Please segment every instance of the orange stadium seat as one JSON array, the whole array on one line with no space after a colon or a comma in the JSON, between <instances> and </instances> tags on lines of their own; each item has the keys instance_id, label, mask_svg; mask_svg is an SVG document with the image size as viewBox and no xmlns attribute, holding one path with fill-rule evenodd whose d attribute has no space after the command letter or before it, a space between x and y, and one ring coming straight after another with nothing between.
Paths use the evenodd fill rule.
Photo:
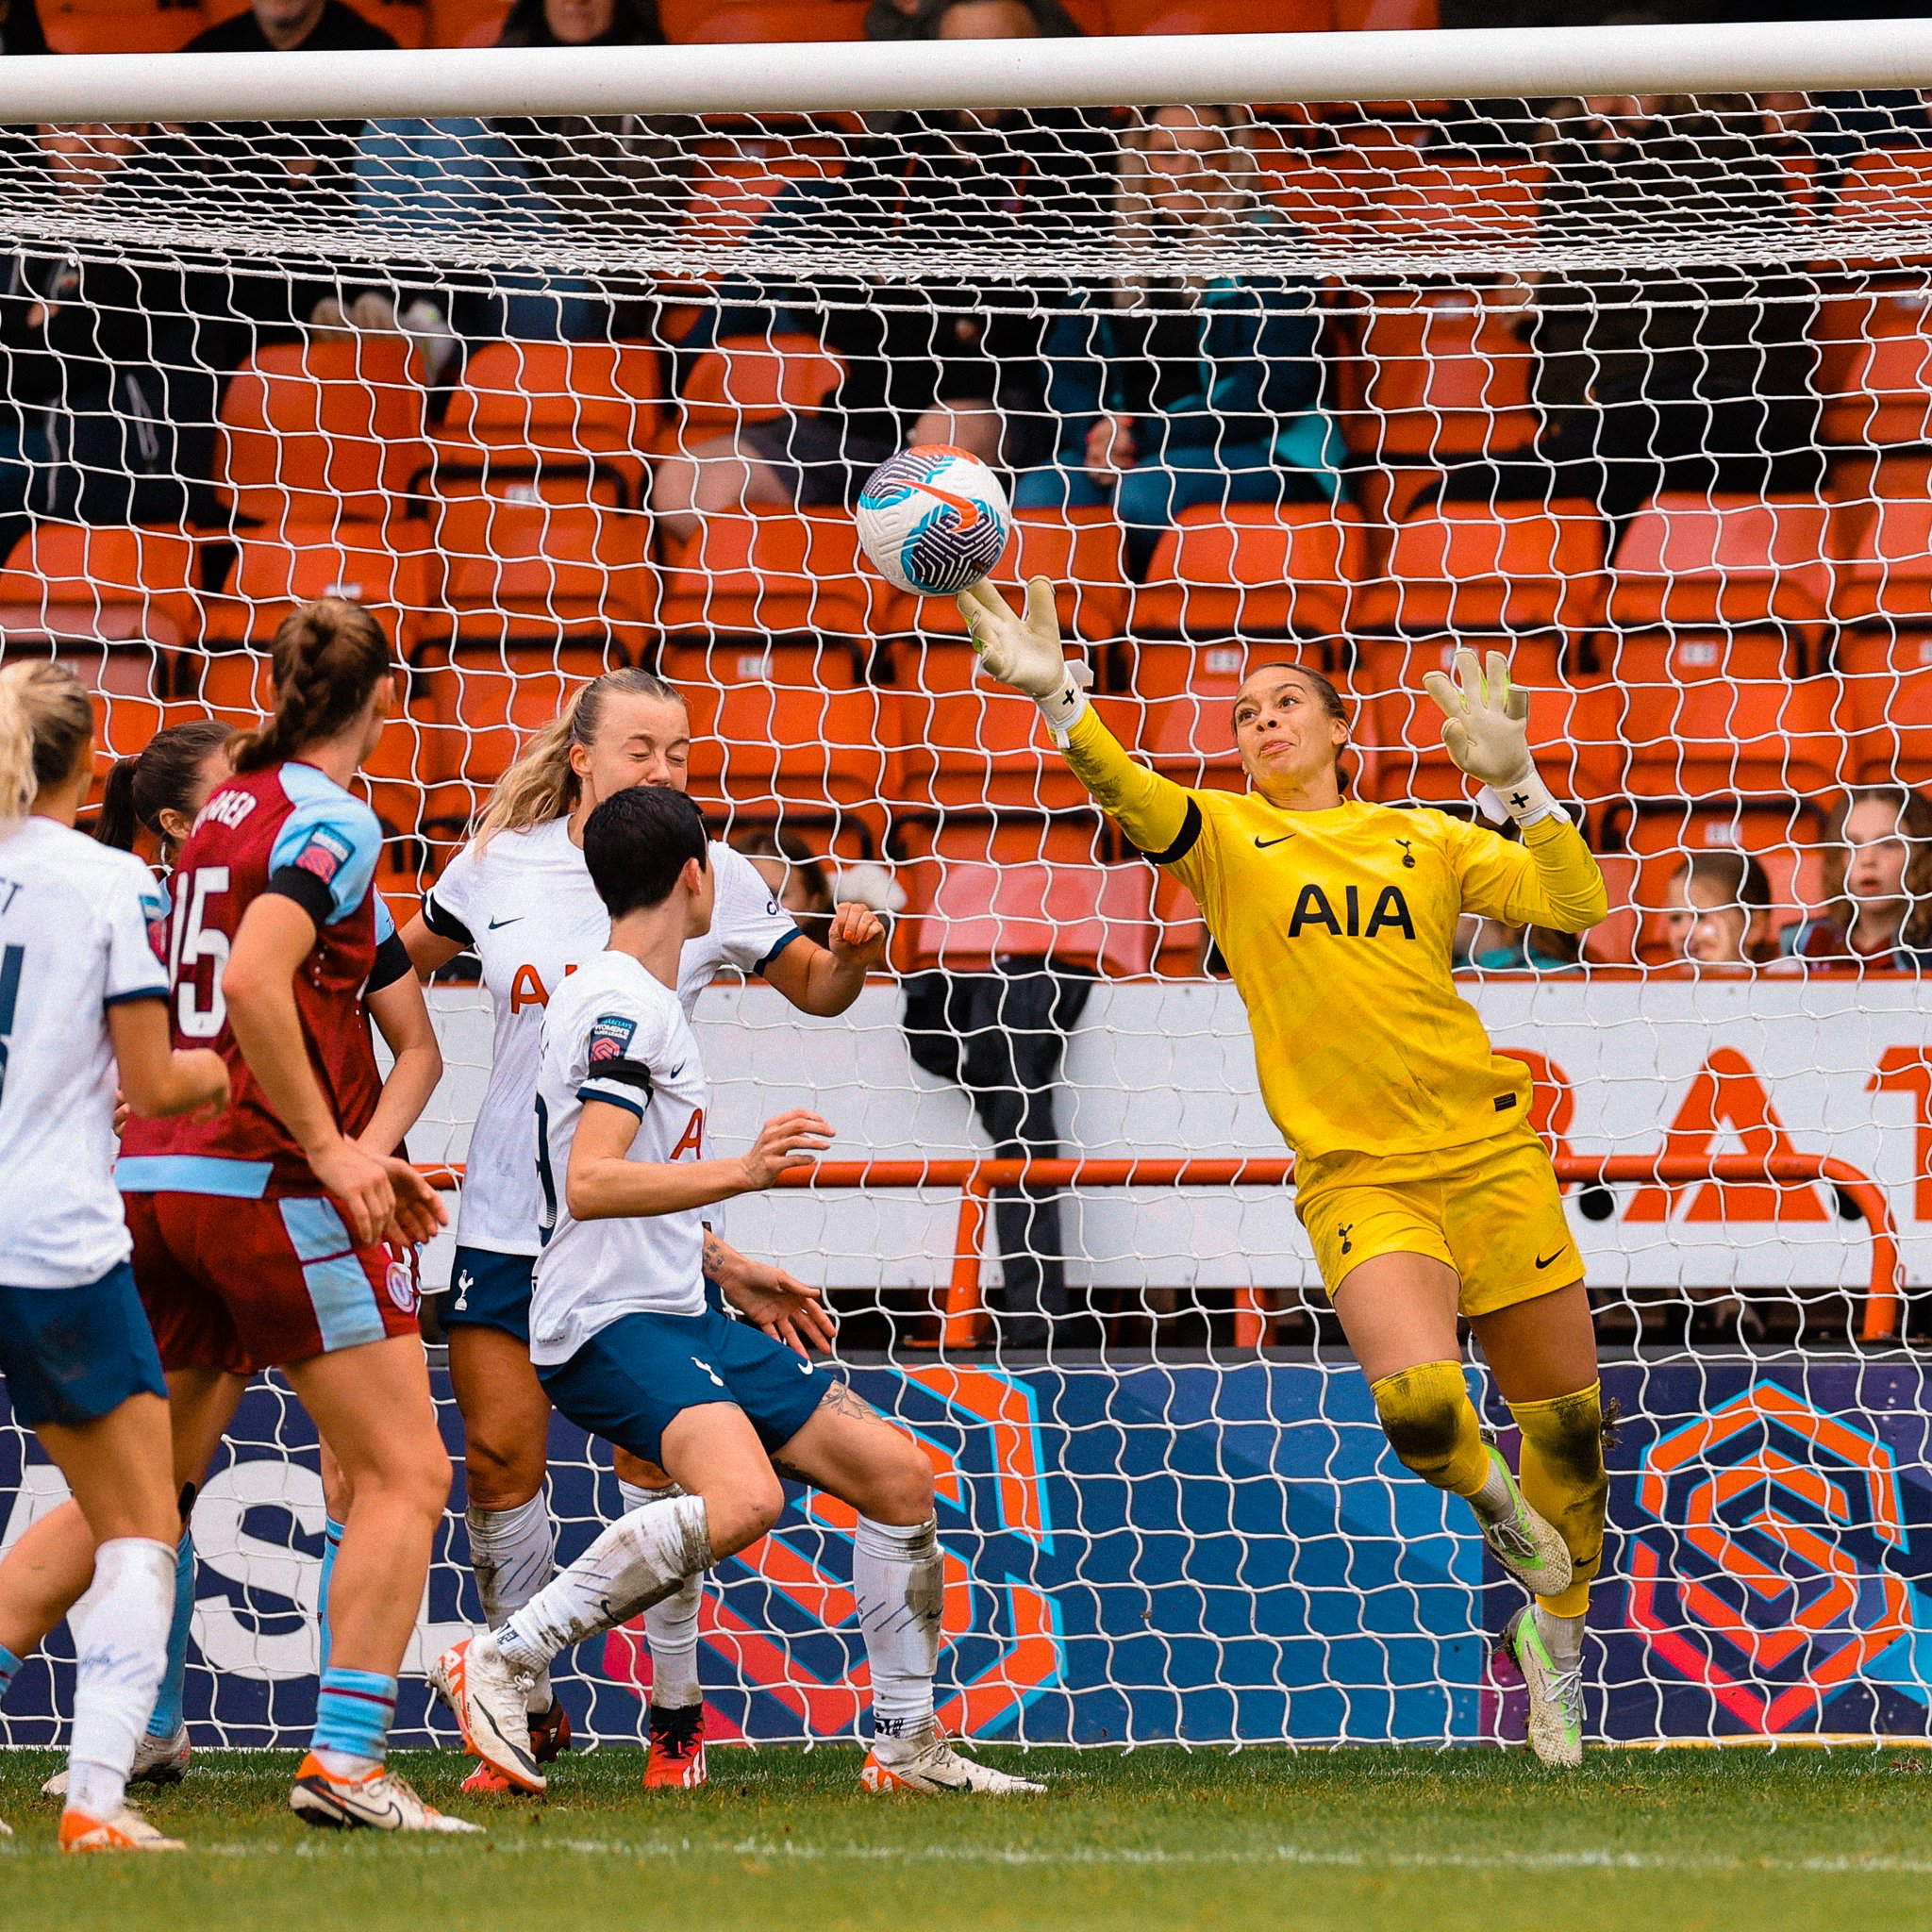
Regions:
<instances>
[{"instance_id":1,"label":"orange stadium seat","mask_svg":"<svg viewBox=\"0 0 1932 1932\"><path fill-rule=\"evenodd\" d=\"M695 360L680 399L681 420L676 432L677 444L687 448L700 441L736 432L747 425L818 409L844 378L843 363L808 334L778 332L769 336L727 336Z\"/></svg>"},{"instance_id":2,"label":"orange stadium seat","mask_svg":"<svg viewBox=\"0 0 1932 1932\"><path fill-rule=\"evenodd\" d=\"M990 816L951 816L938 824L908 828L909 854L898 872L911 901L904 917L903 965L916 967L942 964L960 971L986 970L995 958L1052 958L1060 963L1121 975L1146 973L1153 957L1152 869L1140 859L1113 860L1108 834L1092 813L1043 816L1011 813Z\"/></svg>"},{"instance_id":3,"label":"orange stadium seat","mask_svg":"<svg viewBox=\"0 0 1932 1932\"><path fill-rule=\"evenodd\" d=\"M205 13L199 0L39 0L39 15L49 51L56 54L114 53L147 54L177 51L210 25L216 15Z\"/></svg>"},{"instance_id":4,"label":"orange stadium seat","mask_svg":"<svg viewBox=\"0 0 1932 1932\"><path fill-rule=\"evenodd\" d=\"M65 663L98 698L102 748L118 757L134 754L163 724L195 713L179 706L193 693L183 688L198 654L179 647L195 643L203 624L198 546L179 530L147 527L96 527L46 524L18 541L0 573L0 655L46 655Z\"/></svg>"},{"instance_id":5,"label":"orange stadium seat","mask_svg":"<svg viewBox=\"0 0 1932 1932\"><path fill-rule=\"evenodd\" d=\"M1086 806L1089 793L1048 742L1032 702L975 675L975 658L969 643L901 636L892 646L896 725L901 751L898 796L917 807L953 808L981 806L1055 810ZM1112 714L1118 700L1095 699L1106 720L1118 730L1124 721Z\"/></svg>"},{"instance_id":6,"label":"orange stadium seat","mask_svg":"<svg viewBox=\"0 0 1932 1932\"><path fill-rule=\"evenodd\" d=\"M863 21L868 0L659 0L659 18L668 38L675 42L738 43L856 41L863 38Z\"/></svg>"},{"instance_id":7,"label":"orange stadium seat","mask_svg":"<svg viewBox=\"0 0 1932 1932\"><path fill-rule=\"evenodd\" d=\"M393 549L363 526L349 525L337 532L293 527L271 536L242 535L224 595L212 601L205 635L210 642L267 642L295 605L322 596L341 596L368 608L378 619L401 656L413 657L429 607L426 525L405 532L413 540Z\"/></svg>"},{"instance_id":8,"label":"orange stadium seat","mask_svg":"<svg viewBox=\"0 0 1932 1932\"><path fill-rule=\"evenodd\" d=\"M1821 625L1831 595L1827 506L1816 498L1795 495L1762 498L1723 494L1666 493L1655 499L1632 520L1614 556L1607 619L1618 627L1752 625L1783 622L1813 629Z\"/></svg>"},{"instance_id":9,"label":"orange stadium seat","mask_svg":"<svg viewBox=\"0 0 1932 1932\"><path fill-rule=\"evenodd\" d=\"M428 0L427 16L428 44L437 47L487 46L495 44L514 7L515 0Z\"/></svg>"},{"instance_id":10,"label":"orange stadium seat","mask_svg":"<svg viewBox=\"0 0 1932 1932\"><path fill-rule=\"evenodd\" d=\"M244 524L332 527L346 522L384 526L411 514L408 491L428 457L424 439L425 399L407 338L364 333L350 341L317 341L261 349L229 379L221 404L214 466L215 491Z\"/></svg>"},{"instance_id":11,"label":"orange stadium seat","mask_svg":"<svg viewBox=\"0 0 1932 1932\"><path fill-rule=\"evenodd\" d=\"M719 637L774 636L814 632L856 637L867 634L874 591L860 574L853 524L848 515L777 512L709 516L685 546L675 546L666 573L659 619L666 633L693 632Z\"/></svg>"},{"instance_id":12,"label":"orange stadium seat","mask_svg":"<svg viewBox=\"0 0 1932 1932\"><path fill-rule=\"evenodd\" d=\"M1932 291L1923 287L1878 290L1824 303L1820 311L1820 388L1824 399L1822 432L1827 441L1857 446L1920 443L1932 440Z\"/></svg>"},{"instance_id":13,"label":"orange stadium seat","mask_svg":"<svg viewBox=\"0 0 1932 1932\"><path fill-rule=\"evenodd\" d=\"M618 479L625 502L640 502L645 471L644 453L655 445L668 398L656 352L641 343L504 341L488 344L470 358L434 444L435 486L445 493L480 470L491 476L544 477L558 473L608 472Z\"/></svg>"},{"instance_id":14,"label":"orange stadium seat","mask_svg":"<svg viewBox=\"0 0 1932 1932\"><path fill-rule=\"evenodd\" d=\"M1932 214L1932 148L1912 145L1869 149L1848 169L1831 210L1832 219L1849 225L1881 227L1892 222L1922 224ZM1848 249L1837 249L1834 253L1848 257ZM1896 257L1888 259L1888 265L1895 264Z\"/></svg>"},{"instance_id":15,"label":"orange stadium seat","mask_svg":"<svg viewBox=\"0 0 1932 1932\"><path fill-rule=\"evenodd\" d=\"M1831 546L1835 560L1831 615L1843 625L1932 625L1932 503L1927 493L1929 465L1922 459L1880 463L1873 473L1870 493L1836 504L1831 518Z\"/></svg>"},{"instance_id":16,"label":"orange stadium seat","mask_svg":"<svg viewBox=\"0 0 1932 1932\"><path fill-rule=\"evenodd\" d=\"M1516 329L1516 313L1481 290L1426 288L1378 295L1352 316L1359 343L1359 369L1344 368L1344 430L1353 450L1364 459L1409 464L1476 456L1501 457L1526 451L1536 439L1538 419L1530 406L1531 350Z\"/></svg>"},{"instance_id":17,"label":"orange stadium seat","mask_svg":"<svg viewBox=\"0 0 1932 1932\"><path fill-rule=\"evenodd\" d=\"M1441 740L1441 713L1423 687L1428 671L1452 668L1457 647L1507 650L1516 680L1531 691L1530 738L1541 772L1557 793L1592 811L1623 793L1626 760L1621 691L1608 682L1577 682L1565 675L1561 641L1549 636L1526 639L1460 634L1425 641L1365 641L1354 685L1361 694L1355 737L1376 755L1374 795L1388 803L1407 801L1457 806L1473 801L1476 789L1451 760Z\"/></svg>"},{"instance_id":18,"label":"orange stadium seat","mask_svg":"<svg viewBox=\"0 0 1932 1932\"><path fill-rule=\"evenodd\" d=\"M893 730L885 715L892 697L865 683L856 651L850 644L783 643L689 644L673 640L661 653L659 669L685 694L691 717L691 791L698 800L726 802L758 816L837 813L850 808L882 826Z\"/></svg>"},{"instance_id":19,"label":"orange stadium seat","mask_svg":"<svg viewBox=\"0 0 1932 1932\"><path fill-rule=\"evenodd\" d=\"M1707 799L1762 796L1816 796L1840 783L1843 746L1832 716L1835 689L1830 679L1800 676L1792 644L1774 632L1707 632L1630 637L1602 646L1614 656L1615 681L1626 702L1624 728L1631 750L1629 789L1636 798Z\"/></svg>"},{"instance_id":20,"label":"orange stadium seat","mask_svg":"<svg viewBox=\"0 0 1932 1932\"><path fill-rule=\"evenodd\" d=\"M1036 575L1049 576L1058 588L1058 608L1062 632L1095 642L1123 636L1131 591L1124 574L1124 531L1109 507L1090 508L1017 510L1013 522L1013 541L992 578L1018 604L1025 581ZM889 633L958 639L965 637L965 625L951 597L918 597L889 589L880 626Z\"/></svg>"},{"instance_id":21,"label":"orange stadium seat","mask_svg":"<svg viewBox=\"0 0 1932 1932\"><path fill-rule=\"evenodd\" d=\"M1537 229L1544 171L1541 166L1465 160L1442 161L1430 153L1419 152L1396 167L1393 179L1367 203L1364 226L1370 235L1427 235L1432 241L1475 244L1530 240ZM1490 308L1479 290L1464 290L1462 296L1474 296L1488 317L1507 317L1507 311Z\"/></svg>"},{"instance_id":22,"label":"orange stadium seat","mask_svg":"<svg viewBox=\"0 0 1932 1932\"><path fill-rule=\"evenodd\" d=\"M438 505L434 531L442 564L441 597L425 625L466 640L549 639L596 642L608 638L632 658L646 645L650 581L641 562L649 524L641 512L610 510L596 505L532 503L491 495L450 499Z\"/></svg>"},{"instance_id":23,"label":"orange stadium seat","mask_svg":"<svg viewBox=\"0 0 1932 1932\"><path fill-rule=\"evenodd\" d=\"M1132 608L1132 626L1141 635L1228 636L1233 634L1317 637L1338 637L1346 630L1352 595L1366 574L1367 539L1360 513L1352 505L1205 506L1186 510L1160 541Z\"/></svg>"},{"instance_id":24,"label":"orange stadium seat","mask_svg":"<svg viewBox=\"0 0 1932 1932\"><path fill-rule=\"evenodd\" d=\"M1339 240L1351 238L1370 221L1375 185L1356 169L1340 165L1332 151L1310 152L1283 145L1267 138L1275 130L1260 129L1255 151L1259 169L1261 190L1297 227L1311 235Z\"/></svg>"},{"instance_id":25,"label":"orange stadium seat","mask_svg":"<svg viewBox=\"0 0 1932 1932\"><path fill-rule=\"evenodd\" d=\"M1891 635L1841 634L1834 655L1841 691L1836 714L1840 727L1850 737L1848 778L1862 784L1902 782L1918 787L1932 782L1932 630Z\"/></svg>"},{"instance_id":26,"label":"orange stadium seat","mask_svg":"<svg viewBox=\"0 0 1932 1932\"><path fill-rule=\"evenodd\" d=\"M838 151L819 138L791 142L762 135L750 139L719 143L717 151L700 153L685 204L682 232L686 240L717 245L737 245L761 221L772 206L795 181L837 175L844 165Z\"/></svg>"},{"instance_id":27,"label":"orange stadium seat","mask_svg":"<svg viewBox=\"0 0 1932 1932\"><path fill-rule=\"evenodd\" d=\"M1369 587L1359 602L1359 622L1364 627L1432 633L1453 629L1512 633L1542 627L1584 630L1601 623L1607 588L1604 558L1608 532L1596 507L1586 500L1550 503L1439 503L1413 512L1395 526L1382 580Z\"/></svg>"}]
</instances>

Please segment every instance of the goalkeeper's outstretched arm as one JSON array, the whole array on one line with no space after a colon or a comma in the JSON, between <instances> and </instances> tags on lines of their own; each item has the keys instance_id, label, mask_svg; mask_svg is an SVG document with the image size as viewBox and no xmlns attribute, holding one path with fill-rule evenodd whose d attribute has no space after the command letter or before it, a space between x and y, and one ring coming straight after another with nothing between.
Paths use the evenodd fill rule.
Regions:
<instances>
[{"instance_id":1,"label":"goalkeeper's outstretched arm","mask_svg":"<svg viewBox=\"0 0 1932 1932\"><path fill-rule=\"evenodd\" d=\"M1158 858L1180 839L1192 802L1188 791L1132 758L1090 706L1085 692L1091 676L1085 665L1066 658L1059 634L1052 582L1042 576L1028 583L1024 616L1015 613L991 584L982 580L956 598L981 661L991 677L1034 698L1074 773L1140 850Z\"/></svg>"}]
</instances>

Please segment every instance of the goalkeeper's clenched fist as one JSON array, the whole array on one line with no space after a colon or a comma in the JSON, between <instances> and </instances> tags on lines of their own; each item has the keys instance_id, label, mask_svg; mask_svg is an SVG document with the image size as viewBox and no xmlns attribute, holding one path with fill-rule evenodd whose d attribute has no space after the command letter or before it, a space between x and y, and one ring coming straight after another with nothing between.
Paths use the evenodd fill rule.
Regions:
<instances>
[{"instance_id":1,"label":"goalkeeper's clenched fist","mask_svg":"<svg viewBox=\"0 0 1932 1932\"><path fill-rule=\"evenodd\" d=\"M1017 614L989 581L983 579L957 595L956 603L965 622L976 655L991 677L1035 699L1051 730L1063 737L1086 708L1085 689L1092 683L1091 669L1083 662L1065 658L1057 618L1055 587L1049 577L1038 576L1027 584L1024 615Z\"/></svg>"},{"instance_id":2,"label":"goalkeeper's clenched fist","mask_svg":"<svg viewBox=\"0 0 1932 1932\"><path fill-rule=\"evenodd\" d=\"M1507 656L1492 650L1483 666L1473 650L1459 649L1455 656L1455 678L1439 670L1424 675L1426 691L1443 713L1442 741L1457 767L1483 784L1499 809L1524 826L1553 813L1567 818L1537 773L1528 743L1529 696L1512 684Z\"/></svg>"}]
</instances>

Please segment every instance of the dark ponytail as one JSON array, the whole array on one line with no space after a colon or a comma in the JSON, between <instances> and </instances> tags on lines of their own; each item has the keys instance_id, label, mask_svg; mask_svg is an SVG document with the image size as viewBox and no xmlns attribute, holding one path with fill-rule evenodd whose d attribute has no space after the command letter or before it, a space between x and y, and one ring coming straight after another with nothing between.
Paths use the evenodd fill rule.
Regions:
<instances>
[{"instance_id":1,"label":"dark ponytail","mask_svg":"<svg viewBox=\"0 0 1932 1932\"><path fill-rule=\"evenodd\" d=\"M393 670L390 643L375 618L361 607L342 598L325 597L299 607L280 625L271 647L275 712L270 724L260 731L242 734L236 743L234 763L237 773L256 772L298 755L304 747L335 735L359 712L381 678Z\"/></svg>"},{"instance_id":2,"label":"dark ponytail","mask_svg":"<svg viewBox=\"0 0 1932 1932\"><path fill-rule=\"evenodd\" d=\"M237 736L233 727L217 720L196 720L169 727L156 734L140 755L117 761L108 780L94 835L101 843L131 851L142 829L161 839L160 813L170 810L185 815L205 761Z\"/></svg>"}]
</instances>

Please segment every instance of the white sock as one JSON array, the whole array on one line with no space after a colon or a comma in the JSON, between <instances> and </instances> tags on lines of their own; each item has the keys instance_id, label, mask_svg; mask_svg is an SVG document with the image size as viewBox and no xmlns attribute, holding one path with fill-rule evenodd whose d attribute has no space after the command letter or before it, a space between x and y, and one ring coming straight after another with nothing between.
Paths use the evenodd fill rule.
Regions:
<instances>
[{"instance_id":1,"label":"white sock","mask_svg":"<svg viewBox=\"0 0 1932 1932\"><path fill-rule=\"evenodd\" d=\"M652 1669L651 1706L666 1710L686 1708L703 1701L697 1668L698 1625L703 1591L702 1576L694 1574L643 1613ZM627 1511L655 1507L686 1494L677 1484L649 1489L620 1480L619 1489Z\"/></svg>"},{"instance_id":2,"label":"white sock","mask_svg":"<svg viewBox=\"0 0 1932 1932\"><path fill-rule=\"evenodd\" d=\"M604 1531L584 1554L540 1591L495 1633L499 1649L513 1669L532 1673L547 1667L559 1652L588 1637L617 1626L671 1594L684 1580L712 1564L707 1511L702 1498L683 1495L630 1513Z\"/></svg>"},{"instance_id":3,"label":"white sock","mask_svg":"<svg viewBox=\"0 0 1932 1932\"><path fill-rule=\"evenodd\" d=\"M1535 1607L1538 1629L1554 1663L1561 1670L1574 1670L1580 1663L1586 1620L1584 1616L1563 1617L1553 1614L1538 1603Z\"/></svg>"},{"instance_id":4,"label":"white sock","mask_svg":"<svg viewBox=\"0 0 1932 1932\"><path fill-rule=\"evenodd\" d=\"M555 1530L544 1493L541 1491L523 1505L509 1510L492 1511L471 1506L466 1511L472 1563L488 1628L496 1629L543 1588L555 1574ZM526 1701L532 1712L547 1711L554 1698L546 1670L537 1673Z\"/></svg>"},{"instance_id":5,"label":"white sock","mask_svg":"<svg viewBox=\"0 0 1932 1932\"><path fill-rule=\"evenodd\" d=\"M855 1538L854 1588L871 1671L874 1740L924 1738L934 1724L933 1680L937 1664L943 1600L943 1559L937 1543L935 1520L914 1526L889 1525L860 1515Z\"/></svg>"},{"instance_id":6,"label":"white sock","mask_svg":"<svg viewBox=\"0 0 1932 1932\"><path fill-rule=\"evenodd\" d=\"M143 1538L119 1538L101 1542L96 1550L92 1607L79 1638L67 1807L95 1818L111 1818L123 1807L126 1778L154 1707L165 1668L168 1637L174 1610L175 1546Z\"/></svg>"},{"instance_id":7,"label":"white sock","mask_svg":"<svg viewBox=\"0 0 1932 1932\"><path fill-rule=\"evenodd\" d=\"M1472 1507L1485 1525L1491 1525L1514 1515L1516 1488L1506 1465L1494 1451L1489 1452L1489 1474L1481 1489L1468 1498Z\"/></svg>"}]
</instances>

